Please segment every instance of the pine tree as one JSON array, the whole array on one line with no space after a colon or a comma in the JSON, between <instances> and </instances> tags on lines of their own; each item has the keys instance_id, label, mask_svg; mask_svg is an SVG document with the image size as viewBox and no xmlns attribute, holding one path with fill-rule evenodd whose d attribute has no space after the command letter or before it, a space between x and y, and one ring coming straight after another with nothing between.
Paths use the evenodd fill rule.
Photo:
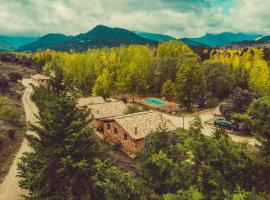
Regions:
<instances>
[{"instance_id":1,"label":"pine tree","mask_svg":"<svg viewBox=\"0 0 270 200\"><path fill-rule=\"evenodd\" d=\"M18 166L19 170L20 184L21 188L27 190L28 194L24 199L55 199L59 200L66 199L91 199L92 191L92 184L89 180L93 173L93 164L95 159L100 156L101 151L93 135L93 130L89 128L86 119L88 113L76 107L76 99L68 95L63 91L56 93L56 90L48 89L47 92L50 93L50 99L45 99L44 107L40 113L38 118L39 122L37 125L30 125L35 134L26 136L32 151L24 154Z\"/></svg>"}]
</instances>

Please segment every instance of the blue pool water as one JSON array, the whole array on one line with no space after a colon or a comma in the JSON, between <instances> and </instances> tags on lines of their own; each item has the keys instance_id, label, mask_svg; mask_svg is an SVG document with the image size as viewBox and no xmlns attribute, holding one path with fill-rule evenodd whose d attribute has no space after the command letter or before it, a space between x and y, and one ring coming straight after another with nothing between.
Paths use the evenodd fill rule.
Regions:
<instances>
[{"instance_id":1,"label":"blue pool water","mask_svg":"<svg viewBox=\"0 0 270 200\"><path fill-rule=\"evenodd\" d=\"M159 106L161 106L167 104L167 102L161 101L157 99L151 98L147 98L149 99L145 99L145 102Z\"/></svg>"}]
</instances>

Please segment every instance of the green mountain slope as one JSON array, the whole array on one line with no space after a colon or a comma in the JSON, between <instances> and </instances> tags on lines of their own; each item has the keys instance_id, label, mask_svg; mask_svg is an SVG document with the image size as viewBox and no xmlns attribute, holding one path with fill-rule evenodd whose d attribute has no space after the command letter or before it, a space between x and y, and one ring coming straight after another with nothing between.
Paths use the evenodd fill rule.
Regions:
<instances>
[{"instance_id":1,"label":"green mountain slope","mask_svg":"<svg viewBox=\"0 0 270 200\"><path fill-rule=\"evenodd\" d=\"M0 39L0 52L6 52L15 50L15 47L5 41L4 41Z\"/></svg>"},{"instance_id":2,"label":"green mountain slope","mask_svg":"<svg viewBox=\"0 0 270 200\"><path fill-rule=\"evenodd\" d=\"M157 45L157 42L155 41L143 38L134 33L124 29L120 28L112 28L101 25L98 25L87 33L83 33L76 36L67 41L51 46L53 49L60 50L70 50L83 51L88 49L106 47L113 47L123 45L138 44L142 44Z\"/></svg>"},{"instance_id":3,"label":"green mountain slope","mask_svg":"<svg viewBox=\"0 0 270 200\"><path fill-rule=\"evenodd\" d=\"M32 43L38 40L41 37L28 37L12 36L6 36L0 35L0 39L7 42L12 45L16 47L22 46L27 44Z\"/></svg>"},{"instance_id":4,"label":"green mountain slope","mask_svg":"<svg viewBox=\"0 0 270 200\"><path fill-rule=\"evenodd\" d=\"M255 42L270 42L270 36L264 36L260 38Z\"/></svg>"},{"instance_id":5,"label":"green mountain slope","mask_svg":"<svg viewBox=\"0 0 270 200\"><path fill-rule=\"evenodd\" d=\"M181 38L183 39L178 39L190 47L205 46L209 46L205 44L200 42L194 41L188 38Z\"/></svg>"},{"instance_id":6,"label":"green mountain slope","mask_svg":"<svg viewBox=\"0 0 270 200\"><path fill-rule=\"evenodd\" d=\"M197 38L187 38L190 40L194 42L196 42L204 44L208 46L213 46L211 47L218 46L224 46L229 45L236 42L239 42L247 40L254 40L262 36L257 34L251 34L237 33L223 32L225 33L215 34L206 34L205 36Z\"/></svg>"},{"instance_id":7,"label":"green mountain slope","mask_svg":"<svg viewBox=\"0 0 270 200\"><path fill-rule=\"evenodd\" d=\"M141 37L159 42L167 42L173 40L177 39L173 37L168 35L158 34L153 33L141 32L133 32L135 33Z\"/></svg>"},{"instance_id":8,"label":"green mountain slope","mask_svg":"<svg viewBox=\"0 0 270 200\"><path fill-rule=\"evenodd\" d=\"M62 34L47 34L36 41L32 43L19 47L19 50L24 51L33 51L47 49L56 44L61 43L70 39L70 37Z\"/></svg>"}]
</instances>

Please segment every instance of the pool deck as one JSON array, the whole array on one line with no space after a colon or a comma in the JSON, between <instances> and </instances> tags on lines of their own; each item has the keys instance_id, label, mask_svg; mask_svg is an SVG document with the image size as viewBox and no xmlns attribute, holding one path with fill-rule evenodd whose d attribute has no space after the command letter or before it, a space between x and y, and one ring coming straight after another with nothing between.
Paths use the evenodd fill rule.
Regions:
<instances>
[{"instance_id":1,"label":"pool deck","mask_svg":"<svg viewBox=\"0 0 270 200\"><path fill-rule=\"evenodd\" d=\"M140 105L144 105L150 108L152 108L162 110L166 112L175 112L180 110L179 105L179 104L165 100L161 99L162 98L152 97L148 96L148 97L139 98L138 96L134 96L129 94L121 94L123 95L114 96L114 98L119 100L124 97L125 98L126 98L129 103L135 103L133 102L140 104ZM145 101L147 99L155 99L159 101L166 102L166 104L164 105L156 105L152 103L149 103Z\"/></svg>"},{"instance_id":2,"label":"pool deck","mask_svg":"<svg viewBox=\"0 0 270 200\"><path fill-rule=\"evenodd\" d=\"M162 99L150 97L147 97L142 99L141 103L151 107L161 107L169 104L171 103L167 101ZM157 104L146 101L146 100L150 100L151 99L156 100L160 102L164 102L164 104L160 105L162 104Z\"/></svg>"},{"instance_id":3,"label":"pool deck","mask_svg":"<svg viewBox=\"0 0 270 200\"><path fill-rule=\"evenodd\" d=\"M145 99L144 97L140 103L149 107L150 107L162 110L169 112L178 111L179 109L179 104L177 104L173 102L167 101L159 98L151 97L146 97ZM152 103L145 101L148 99L155 99L162 102L166 102L165 103L164 105L160 105Z\"/></svg>"}]
</instances>

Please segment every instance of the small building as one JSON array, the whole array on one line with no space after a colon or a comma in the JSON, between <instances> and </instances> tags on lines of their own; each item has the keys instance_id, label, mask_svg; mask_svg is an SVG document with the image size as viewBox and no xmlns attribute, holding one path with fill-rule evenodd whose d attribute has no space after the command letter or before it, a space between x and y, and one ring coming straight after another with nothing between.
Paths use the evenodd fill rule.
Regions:
<instances>
[{"instance_id":1,"label":"small building","mask_svg":"<svg viewBox=\"0 0 270 200\"><path fill-rule=\"evenodd\" d=\"M49 77L46 76L41 74L36 74L31 76L32 82L34 85L39 87L40 86L47 86L49 78Z\"/></svg>"},{"instance_id":2,"label":"small building","mask_svg":"<svg viewBox=\"0 0 270 200\"><path fill-rule=\"evenodd\" d=\"M130 154L134 154L143 147L144 143L144 138L148 135L155 132L163 129L169 132L176 130L176 128L172 122L164 117L162 113L155 111L146 111L148 112L143 112L126 115L110 118L104 119L103 127L105 136L109 141L109 142L114 144L119 143L124 150Z\"/></svg>"},{"instance_id":3,"label":"small building","mask_svg":"<svg viewBox=\"0 0 270 200\"><path fill-rule=\"evenodd\" d=\"M125 114L127 107L122 101L111 101L113 102L109 102L101 103L97 104L87 105L87 107L90 111L92 116L92 124L94 128L102 132L103 128L104 119L114 117L120 116Z\"/></svg>"},{"instance_id":4,"label":"small building","mask_svg":"<svg viewBox=\"0 0 270 200\"><path fill-rule=\"evenodd\" d=\"M103 97L99 96L90 96L92 97L79 98L78 102L78 106L82 108L83 107L88 107L86 106L91 105L105 103L105 101Z\"/></svg>"}]
</instances>

